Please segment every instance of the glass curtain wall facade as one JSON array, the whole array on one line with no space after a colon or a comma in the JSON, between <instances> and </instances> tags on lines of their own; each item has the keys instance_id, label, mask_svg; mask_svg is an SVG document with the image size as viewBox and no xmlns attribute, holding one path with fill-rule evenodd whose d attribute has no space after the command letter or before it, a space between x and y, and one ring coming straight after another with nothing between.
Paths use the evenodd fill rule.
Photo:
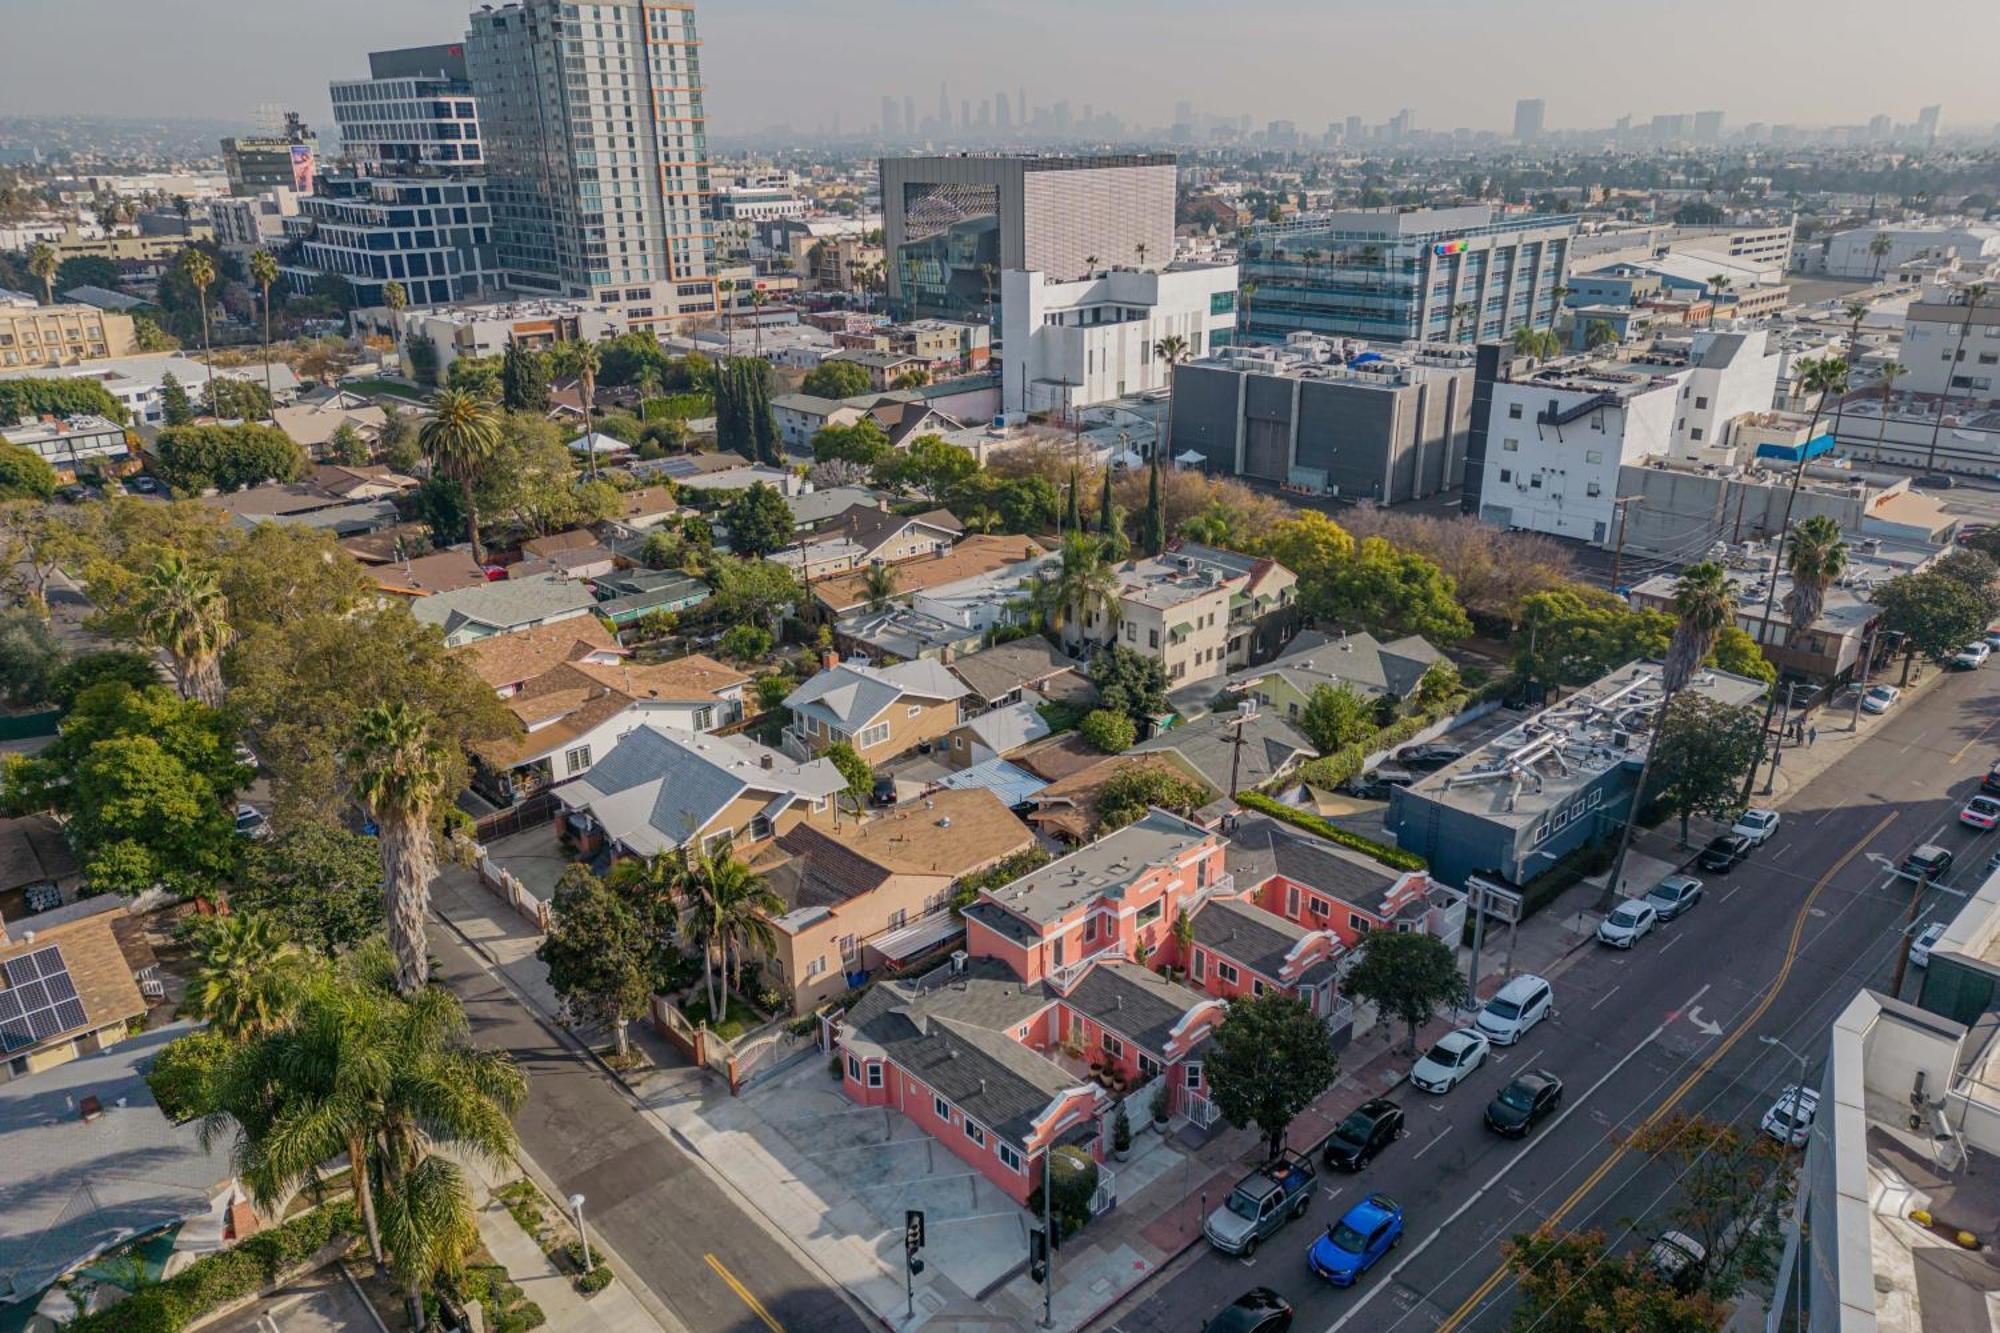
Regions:
<instances>
[{"instance_id":1,"label":"glass curtain wall facade","mask_svg":"<svg viewBox=\"0 0 2000 1333\"><path fill-rule=\"evenodd\" d=\"M438 304L469 299L494 284L489 209L480 180L349 177L323 177L318 194L300 199L300 214L284 220L288 240L297 241L296 257L282 267L289 286L302 293L312 292L321 275L338 275L350 284L357 305L380 305L384 286L392 280L402 284L410 306Z\"/></svg>"},{"instance_id":2,"label":"glass curtain wall facade","mask_svg":"<svg viewBox=\"0 0 2000 1333\"><path fill-rule=\"evenodd\" d=\"M1258 227L1243 248L1241 263L1247 318L1242 321L1244 341L1280 342L1296 331L1381 341L1476 342L1504 339L1520 328L1550 329L1558 309L1555 293L1565 276L1574 221L1551 217L1527 217L1480 225L1426 228L1422 215L1338 214Z\"/></svg>"},{"instance_id":3,"label":"glass curtain wall facade","mask_svg":"<svg viewBox=\"0 0 2000 1333\"><path fill-rule=\"evenodd\" d=\"M904 241L895 252L896 275L905 300L933 317L987 319L992 311L1001 259L998 186L910 181L903 189Z\"/></svg>"}]
</instances>

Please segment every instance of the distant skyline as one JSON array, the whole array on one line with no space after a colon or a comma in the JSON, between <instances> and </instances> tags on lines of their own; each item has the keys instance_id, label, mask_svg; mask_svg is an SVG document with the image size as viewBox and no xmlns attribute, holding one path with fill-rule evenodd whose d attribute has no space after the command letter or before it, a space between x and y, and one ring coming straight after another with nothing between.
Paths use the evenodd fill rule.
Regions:
<instances>
[{"instance_id":1,"label":"distant skyline","mask_svg":"<svg viewBox=\"0 0 2000 1333\"><path fill-rule=\"evenodd\" d=\"M1657 114L1722 109L1730 123L1861 124L1879 112L1908 123L1926 103L1943 102L1946 128L1990 129L2000 118L2000 82L1936 77L1939 62L1921 57L1923 32L1948 31L1956 51L2000 46L2000 6L1924 0L1887 10L1783 0L1699 0L1644 12L1582 0L1514 0L1503 8L1470 0L1408 0L1391 8L1355 0L1249 0L1222 11L1195 0L994 0L962 8L905 0L850 0L838 6L804 0L697 0L712 134L742 136L787 124L808 134L834 119L851 134L876 124L882 96L913 96L925 115L946 83L953 109L1023 87L1031 104L1090 103L1135 125L1167 126L1179 101L1207 114L1248 115L1256 127L1284 118L1312 136L1350 113L1373 123L1413 106L1419 128L1510 131L1517 98L1545 98L1548 131L1608 125L1627 112L1641 125ZM10 51L0 69L0 113L214 118L252 128L261 105L297 109L322 131L329 125L328 80L365 76L368 50L461 39L471 4L453 0L0 0L0 24Z\"/></svg>"}]
</instances>

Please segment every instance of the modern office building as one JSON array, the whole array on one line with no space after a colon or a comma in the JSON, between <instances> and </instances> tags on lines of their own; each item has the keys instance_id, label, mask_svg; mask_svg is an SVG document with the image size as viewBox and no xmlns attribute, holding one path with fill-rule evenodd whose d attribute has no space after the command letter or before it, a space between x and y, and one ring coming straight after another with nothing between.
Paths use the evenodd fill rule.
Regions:
<instances>
[{"instance_id":1,"label":"modern office building","mask_svg":"<svg viewBox=\"0 0 2000 1333\"><path fill-rule=\"evenodd\" d=\"M1279 342L1298 331L1383 341L1480 342L1504 339L1519 327L1550 328L1556 315L1555 288L1564 282L1576 220L1562 216L1522 216L1496 220L1489 205L1413 211L1367 210L1309 215L1257 227L1241 253L1242 280L1256 287L1243 324L1246 339Z\"/></svg>"},{"instance_id":2,"label":"modern office building","mask_svg":"<svg viewBox=\"0 0 2000 1333\"><path fill-rule=\"evenodd\" d=\"M1181 338L1188 357L1200 357L1228 343L1236 318L1237 270L1235 264L1188 264L1156 270L1120 269L1068 280L1034 271L1008 270L1001 277L1003 410L1010 412L1068 411L1168 386L1173 367L1155 351L1164 338Z\"/></svg>"},{"instance_id":3,"label":"modern office building","mask_svg":"<svg viewBox=\"0 0 2000 1333\"><path fill-rule=\"evenodd\" d=\"M231 196L252 197L277 187L288 187L302 194L311 192L317 168L317 139L297 112L286 112L282 129L277 134L227 137L220 141Z\"/></svg>"},{"instance_id":4,"label":"modern office building","mask_svg":"<svg viewBox=\"0 0 2000 1333\"><path fill-rule=\"evenodd\" d=\"M889 301L897 317L987 318L1005 270L1035 271L1063 281L1114 268L1160 269L1173 262L1176 159L1171 153L1094 156L938 156L883 159L880 164Z\"/></svg>"},{"instance_id":5,"label":"modern office building","mask_svg":"<svg viewBox=\"0 0 2000 1333\"><path fill-rule=\"evenodd\" d=\"M1533 143L1540 138L1544 128L1545 108L1544 98L1517 100L1514 113L1514 139L1523 144Z\"/></svg>"},{"instance_id":6,"label":"modern office building","mask_svg":"<svg viewBox=\"0 0 2000 1333\"><path fill-rule=\"evenodd\" d=\"M226 252L242 257L254 250L274 247L284 240L284 220L298 213L298 196L287 186L280 186L254 197L234 197L211 200L207 208L216 243Z\"/></svg>"},{"instance_id":7,"label":"modern office building","mask_svg":"<svg viewBox=\"0 0 2000 1333\"><path fill-rule=\"evenodd\" d=\"M554 0L520 0L474 12L467 40L467 61L478 103L499 268L509 287L596 302L643 329L714 314L718 310L708 215L709 167L699 49L693 5L673 0L606 0L581 6Z\"/></svg>"},{"instance_id":8,"label":"modern office building","mask_svg":"<svg viewBox=\"0 0 2000 1333\"><path fill-rule=\"evenodd\" d=\"M1909 374L1897 384L1898 391L1929 395L1949 393L1963 406L1988 404L2000 399L2000 314L1971 305L1961 292L1951 291L1936 300L1915 300L1907 307L1900 361Z\"/></svg>"},{"instance_id":9,"label":"modern office building","mask_svg":"<svg viewBox=\"0 0 2000 1333\"><path fill-rule=\"evenodd\" d=\"M1197 454L1205 471L1278 483L1315 493L1396 503L1437 493L1461 482L1471 424L1474 360L1471 349L1436 345L1387 355L1308 335L1297 335L1283 347L1230 348L1214 356L1181 364L1175 369L1169 454L1186 467Z\"/></svg>"},{"instance_id":10,"label":"modern office building","mask_svg":"<svg viewBox=\"0 0 2000 1333\"><path fill-rule=\"evenodd\" d=\"M329 86L343 164L366 175L426 174L437 171L471 175L483 166L478 117L462 43L370 52L368 79L334 80Z\"/></svg>"}]
</instances>

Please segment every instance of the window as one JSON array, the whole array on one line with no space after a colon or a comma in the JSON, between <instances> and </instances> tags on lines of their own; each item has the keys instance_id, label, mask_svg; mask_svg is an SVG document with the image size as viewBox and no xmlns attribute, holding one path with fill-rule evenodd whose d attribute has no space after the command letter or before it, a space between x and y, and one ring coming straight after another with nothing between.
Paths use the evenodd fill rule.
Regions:
<instances>
[{"instance_id":1,"label":"window","mask_svg":"<svg viewBox=\"0 0 2000 1333\"><path fill-rule=\"evenodd\" d=\"M942 1096L934 1096L934 1112L938 1119L947 1124L951 1123L952 1117L951 1107Z\"/></svg>"},{"instance_id":2,"label":"window","mask_svg":"<svg viewBox=\"0 0 2000 1333\"><path fill-rule=\"evenodd\" d=\"M1599 483L1595 481L1591 481L1586 483L1586 492L1588 496L1595 497L1601 495L1601 487Z\"/></svg>"},{"instance_id":3,"label":"window","mask_svg":"<svg viewBox=\"0 0 2000 1333\"><path fill-rule=\"evenodd\" d=\"M1234 985L1239 981L1239 974L1236 968L1230 964L1217 960L1217 975L1219 980L1225 984Z\"/></svg>"},{"instance_id":4,"label":"window","mask_svg":"<svg viewBox=\"0 0 2000 1333\"><path fill-rule=\"evenodd\" d=\"M1105 1055L1112 1059L1123 1059L1124 1049L1121 1040L1108 1032L1101 1033L1100 1044Z\"/></svg>"},{"instance_id":5,"label":"window","mask_svg":"<svg viewBox=\"0 0 2000 1333\"><path fill-rule=\"evenodd\" d=\"M704 852L712 854L733 844L733 829L725 828L705 836L702 840L702 845Z\"/></svg>"},{"instance_id":6,"label":"window","mask_svg":"<svg viewBox=\"0 0 2000 1333\"><path fill-rule=\"evenodd\" d=\"M1519 441L1515 438L1504 438L1502 442L1502 448L1504 452L1518 452L1519 446Z\"/></svg>"},{"instance_id":7,"label":"window","mask_svg":"<svg viewBox=\"0 0 2000 1333\"><path fill-rule=\"evenodd\" d=\"M877 1062L870 1062L866 1068L866 1085L871 1089L883 1087L883 1070L881 1064Z\"/></svg>"},{"instance_id":8,"label":"window","mask_svg":"<svg viewBox=\"0 0 2000 1333\"><path fill-rule=\"evenodd\" d=\"M1160 1065L1143 1051L1137 1055L1137 1065L1141 1078L1149 1080L1157 1076L1161 1071Z\"/></svg>"},{"instance_id":9,"label":"window","mask_svg":"<svg viewBox=\"0 0 2000 1333\"><path fill-rule=\"evenodd\" d=\"M1192 957L1191 974L1195 980L1200 981L1205 979L1205 973L1206 955L1204 951L1195 950Z\"/></svg>"},{"instance_id":10,"label":"window","mask_svg":"<svg viewBox=\"0 0 2000 1333\"><path fill-rule=\"evenodd\" d=\"M1349 923L1351 929L1364 934L1370 930L1371 922L1358 914L1350 913Z\"/></svg>"},{"instance_id":11,"label":"window","mask_svg":"<svg viewBox=\"0 0 2000 1333\"><path fill-rule=\"evenodd\" d=\"M1510 419L1518 420L1522 418L1522 406L1519 402L1509 403L1508 414Z\"/></svg>"},{"instance_id":12,"label":"window","mask_svg":"<svg viewBox=\"0 0 2000 1333\"><path fill-rule=\"evenodd\" d=\"M1155 901L1140 909L1134 919L1135 929L1143 929L1158 922L1162 918L1164 910L1164 899L1156 899Z\"/></svg>"},{"instance_id":13,"label":"window","mask_svg":"<svg viewBox=\"0 0 2000 1333\"><path fill-rule=\"evenodd\" d=\"M985 1131L968 1117L964 1122L964 1131L967 1138L976 1144L983 1147L985 1143Z\"/></svg>"},{"instance_id":14,"label":"window","mask_svg":"<svg viewBox=\"0 0 2000 1333\"><path fill-rule=\"evenodd\" d=\"M1585 459L1586 463L1595 464L1601 464L1604 460L1603 450L1585 450Z\"/></svg>"},{"instance_id":15,"label":"window","mask_svg":"<svg viewBox=\"0 0 2000 1333\"><path fill-rule=\"evenodd\" d=\"M823 974L826 967L824 955L813 958L808 963L805 970L805 976L809 979L815 978Z\"/></svg>"},{"instance_id":16,"label":"window","mask_svg":"<svg viewBox=\"0 0 2000 1333\"><path fill-rule=\"evenodd\" d=\"M1184 1066L1186 1073L1186 1087L1192 1091L1202 1088L1203 1071L1200 1062L1190 1061Z\"/></svg>"},{"instance_id":17,"label":"window","mask_svg":"<svg viewBox=\"0 0 2000 1333\"><path fill-rule=\"evenodd\" d=\"M1697 396L1694 401L1695 407L1699 410L1708 408L1708 399L1704 396Z\"/></svg>"},{"instance_id":18,"label":"window","mask_svg":"<svg viewBox=\"0 0 2000 1333\"><path fill-rule=\"evenodd\" d=\"M1266 991L1265 983L1261 980L1253 977L1251 985L1252 992L1254 996L1262 996Z\"/></svg>"},{"instance_id":19,"label":"window","mask_svg":"<svg viewBox=\"0 0 2000 1333\"><path fill-rule=\"evenodd\" d=\"M1297 885L1289 885L1287 892L1287 914L1294 917L1299 916L1301 901L1301 891Z\"/></svg>"},{"instance_id":20,"label":"window","mask_svg":"<svg viewBox=\"0 0 2000 1333\"><path fill-rule=\"evenodd\" d=\"M565 752L564 759L567 775L576 775L588 769L591 763L591 754L590 747L586 745L572 748Z\"/></svg>"},{"instance_id":21,"label":"window","mask_svg":"<svg viewBox=\"0 0 2000 1333\"><path fill-rule=\"evenodd\" d=\"M1499 481L1504 484L1510 482L1512 478L1510 470L1502 468L1499 472Z\"/></svg>"},{"instance_id":22,"label":"window","mask_svg":"<svg viewBox=\"0 0 2000 1333\"><path fill-rule=\"evenodd\" d=\"M847 1058L848 1076L856 1081L860 1081L861 1077L860 1063L851 1053Z\"/></svg>"},{"instance_id":23,"label":"window","mask_svg":"<svg viewBox=\"0 0 2000 1333\"><path fill-rule=\"evenodd\" d=\"M1022 1168L1022 1160L1020 1156L1011 1146L1003 1142L997 1145L997 1154L1001 1163L1011 1171L1018 1173Z\"/></svg>"},{"instance_id":24,"label":"window","mask_svg":"<svg viewBox=\"0 0 2000 1333\"><path fill-rule=\"evenodd\" d=\"M911 705L907 707L906 717L916 717L920 715L922 711L922 705Z\"/></svg>"},{"instance_id":25,"label":"window","mask_svg":"<svg viewBox=\"0 0 2000 1333\"><path fill-rule=\"evenodd\" d=\"M856 747L864 749L885 743L890 738L890 726L886 723L879 723L862 729L856 738Z\"/></svg>"}]
</instances>

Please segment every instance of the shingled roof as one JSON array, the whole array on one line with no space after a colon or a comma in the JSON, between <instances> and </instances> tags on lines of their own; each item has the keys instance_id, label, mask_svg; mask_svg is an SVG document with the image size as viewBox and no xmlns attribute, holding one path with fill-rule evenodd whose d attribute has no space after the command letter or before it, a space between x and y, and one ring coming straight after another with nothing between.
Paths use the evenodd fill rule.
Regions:
<instances>
[{"instance_id":1,"label":"shingled roof","mask_svg":"<svg viewBox=\"0 0 2000 1333\"><path fill-rule=\"evenodd\" d=\"M1325 895L1378 915L1384 913L1388 894L1403 876L1364 856L1261 815L1241 816L1226 850L1227 868L1241 887L1255 887L1277 874Z\"/></svg>"}]
</instances>

